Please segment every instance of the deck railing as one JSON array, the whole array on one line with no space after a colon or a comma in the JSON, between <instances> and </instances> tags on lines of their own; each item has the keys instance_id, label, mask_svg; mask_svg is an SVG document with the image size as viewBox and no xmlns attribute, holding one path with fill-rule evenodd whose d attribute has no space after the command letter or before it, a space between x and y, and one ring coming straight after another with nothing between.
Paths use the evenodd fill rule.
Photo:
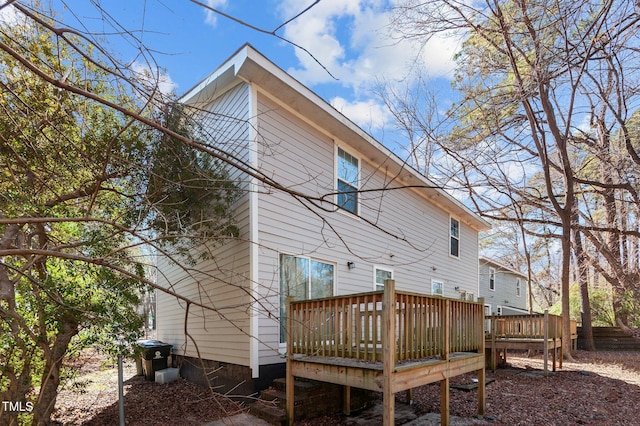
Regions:
<instances>
[{"instance_id":1,"label":"deck railing","mask_svg":"<svg viewBox=\"0 0 640 426\"><path fill-rule=\"evenodd\" d=\"M497 338L522 339L541 339L545 337L545 314L526 314L524 315L488 316L485 318L494 321L489 332ZM548 325L546 337L550 339L562 337L562 316L547 314Z\"/></svg>"},{"instance_id":2,"label":"deck railing","mask_svg":"<svg viewBox=\"0 0 640 426\"><path fill-rule=\"evenodd\" d=\"M412 360L433 357L446 359L451 352L481 352L484 344L483 319L483 304L395 290L392 281L385 283L385 291L381 291L302 301L290 301L288 306L290 347L293 354L348 358L366 361L383 361L385 326L395 349L394 361ZM392 300L393 309L386 310L384 300Z\"/></svg>"},{"instance_id":3,"label":"deck railing","mask_svg":"<svg viewBox=\"0 0 640 426\"><path fill-rule=\"evenodd\" d=\"M489 338L493 332L496 338L521 339L541 339L545 338L545 314L527 314L523 315L487 316L484 318L491 325L488 330ZM549 339L562 339L562 316L547 314L548 327L546 337ZM576 322L571 319L571 336L577 335Z\"/></svg>"}]
</instances>

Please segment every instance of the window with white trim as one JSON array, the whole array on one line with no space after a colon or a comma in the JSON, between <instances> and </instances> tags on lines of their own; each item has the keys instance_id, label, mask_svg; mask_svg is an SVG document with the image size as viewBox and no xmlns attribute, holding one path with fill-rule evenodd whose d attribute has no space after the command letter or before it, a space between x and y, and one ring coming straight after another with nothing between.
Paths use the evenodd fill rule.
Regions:
<instances>
[{"instance_id":1,"label":"window with white trim","mask_svg":"<svg viewBox=\"0 0 640 426\"><path fill-rule=\"evenodd\" d=\"M484 324L484 329L485 333L490 333L491 331L491 319L485 319ZM484 313L485 317L488 316L492 315L491 309L491 305L485 304L484 307Z\"/></svg>"},{"instance_id":2,"label":"window with white trim","mask_svg":"<svg viewBox=\"0 0 640 426\"><path fill-rule=\"evenodd\" d=\"M393 279L393 271L387 268L375 266L374 269L374 287L375 291L384 290L384 284L385 280Z\"/></svg>"},{"instance_id":3,"label":"window with white trim","mask_svg":"<svg viewBox=\"0 0 640 426\"><path fill-rule=\"evenodd\" d=\"M495 268L489 268L489 290L494 291L495 291L495 282L496 272Z\"/></svg>"},{"instance_id":4,"label":"window with white trim","mask_svg":"<svg viewBox=\"0 0 640 426\"><path fill-rule=\"evenodd\" d=\"M491 311L491 305L489 304L485 304L484 307L484 315L486 316L490 316L492 312Z\"/></svg>"},{"instance_id":5,"label":"window with white trim","mask_svg":"<svg viewBox=\"0 0 640 426\"><path fill-rule=\"evenodd\" d=\"M456 219L450 216L450 255L455 257L459 257L460 243L460 222Z\"/></svg>"},{"instance_id":6,"label":"window with white trim","mask_svg":"<svg viewBox=\"0 0 640 426\"><path fill-rule=\"evenodd\" d=\"M431 294L434 295L441 295L441 297L444 293L444 285L443 281L436 280L432 279L431 282Z\"/></svg>"},{"instance_id":7,"label":"window with white trim","mask_svg":"<svg viewBox=\"0 0 640 426\"><path fill-rule=\"evenodd\" d=\"M358 214L358 201L359 179L359 159L338 147L337 151L336 174L336 203L339 208L345 210L354 214Z\"/></svg>"},{"instance_id":8,"label":"window with white trim","mask_svg":"<svg viewBox=\"0 0 640 426\"><path fill-rule=\"evenodd\" d=\"M320 298L333 296L335 277L335 265L306 257L300 257L284 254L280 254L279 262L280 272L280 343L286 343L286 300L288 296L293 296L294 300L300 300Z\"/></svg>"},{"instance_id":9,"label":"window with white trim","mask_svg":"<svg viewBox=\"0 0 640 426\"><path fill-rule=\"evenodd\" d=\"M516 278L516 296L519 297L521 296L521 282L520 278Z\"/></svg>"}]
</instances>

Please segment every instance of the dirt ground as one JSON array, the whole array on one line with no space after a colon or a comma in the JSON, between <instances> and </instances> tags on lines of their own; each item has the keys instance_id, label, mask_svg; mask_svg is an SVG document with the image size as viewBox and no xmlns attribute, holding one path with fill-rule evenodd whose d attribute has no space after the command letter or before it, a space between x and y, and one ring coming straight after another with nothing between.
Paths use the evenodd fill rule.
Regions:
<instances>
[{"instance_id":1,"label":"dirt ground","mask_svg":"<svg viewBox=\"0 0 640 426\"><path fill-rule=\"evenodd\" d=\"M134 426L189 425L198 425L240 412L244 408L222 396L212 393L206 388L182 379L164 385L145 380L143 376L137 376L135 362L125 361L123 370L125 419L126 425ZM106 362L104 357L97 353L91 351L75 362L79 370L78 378L67 384L59 394L53 418L54 424L63 425L110 426L119 424L118 383L117 365Z\"/></svg>"},{"instance_id":2,"label":"dirt ground","mask_svg":"<svg viewBox=\"0 0 640 426\"><path fill-rule=\"evenodd\" d=\"M486 422L493 425L638 425L638 408L640 404L640 352L594 352L577 351L573 354L574 362L564 362L562 369L546 377L542 374L543 362L541 356L528 357L524 354L509 354L508 367L499 369L494 373L488 370L487 377L495 380L486 386L487 398ZM136 375L135 364L126 363L124 372L125 384L125 408L126 424L138 426L183 425L198 425L237 413L244 409L220 395L214 396L205 388L182 380L163 385L145 381L143 377ZM80 377L60 392L54 419L60 425L118 425L118 401L117 370L114 365L104 365L101 357L94 355L83 360ZM414 390L412 409L419 415L431 412L439 412L439 384L432 384ZM477 392L451 389L451 416L473 418L477 412ZM337 415L298 423L300 425L349 425L349 418ZM472 375L452 379L452 384L467 384L473 381ZM397 403L407 403L403 395L397 395Z\"/></svg>"}]
</instances>

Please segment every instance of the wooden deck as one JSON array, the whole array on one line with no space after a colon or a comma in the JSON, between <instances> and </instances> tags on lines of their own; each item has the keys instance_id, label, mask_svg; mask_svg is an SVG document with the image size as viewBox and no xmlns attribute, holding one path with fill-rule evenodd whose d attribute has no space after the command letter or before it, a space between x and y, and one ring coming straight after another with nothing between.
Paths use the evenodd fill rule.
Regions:
<instances>
[{"instance_id":1,"label":"wooden deck","mask_svg":"<svg viewBox=\"0 0 640 426\"><path fill-rule=\"evenodd\" d=\"M492 316L486 316L485 320L488 324L485 346L490 353L490 368L495 371L500 350L506 362L508 349L521 350L541 350L544 355L544 373L548 375L548 359L550 351L552 356L552 371L556 371L556 363L562 369L562 317L548 314L545 310L544 314ZM568 337L573 341L577 339L577 329L575 321L571 321L572 334Z\"/></svg>"},{"instance_id":2,"label":"wooden deck","mask_svg":"<svg viewBox=\"0 0 640 426\"><path fill-rule=\"evenodd\" d=\"M485 415L485 370L483 317L483 301L478 303L396 291L394 280L385 281L384 291L305 301L289 301L287 308L287 412L290 426L294 418L294 376L345 385L345 407L348 407L349 388L353 387L382 392L384 405L384 425L394 425L394 394L433 382L440 382L441 412L441 424L449 425L449 378L470 372L478 372L478 414Z\"/></svg>"}]
</instances>

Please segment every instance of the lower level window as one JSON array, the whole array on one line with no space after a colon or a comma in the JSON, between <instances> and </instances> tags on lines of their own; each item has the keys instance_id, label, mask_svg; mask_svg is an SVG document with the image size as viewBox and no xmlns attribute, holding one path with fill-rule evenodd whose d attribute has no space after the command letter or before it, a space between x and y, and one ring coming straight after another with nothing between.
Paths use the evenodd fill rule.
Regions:
<instances>
[{"instance_id":1,"label":"lower level window","mask_svg":"<svg viewBox=\"0 0 640 426\"><path fill-rule=\"evenodd\" d=\"M334 286L334 265L305 257L300 257L289 255L281 254L279 259L280 275L280 343L286 343L286 300L288 296L293 296L294 300L300 300L320 298L333 296Z\"/></svg>"},{"instance_id":2,"label":"lower level window","mask_svg":"<svg viewBox=\"0 0 640 426\"><path fill-rule=\"evenodd\" d=\"M438 295L442 296L443 294L444 287L444 283L441 281L436 280L432 280L431 282L432 292L433 295Z\"/></svg>"},{"instance_id":3,"label":"lower level window","mask_svg":"<svg viewBox=\"0 0 640 426\"><path fill-rule=\"evenodd\" d=\"M393 270L377 267L375 267L375 291L379 291L384 290L384 282L387 280L393 279Z\"/></svg>"}]
</instances>

